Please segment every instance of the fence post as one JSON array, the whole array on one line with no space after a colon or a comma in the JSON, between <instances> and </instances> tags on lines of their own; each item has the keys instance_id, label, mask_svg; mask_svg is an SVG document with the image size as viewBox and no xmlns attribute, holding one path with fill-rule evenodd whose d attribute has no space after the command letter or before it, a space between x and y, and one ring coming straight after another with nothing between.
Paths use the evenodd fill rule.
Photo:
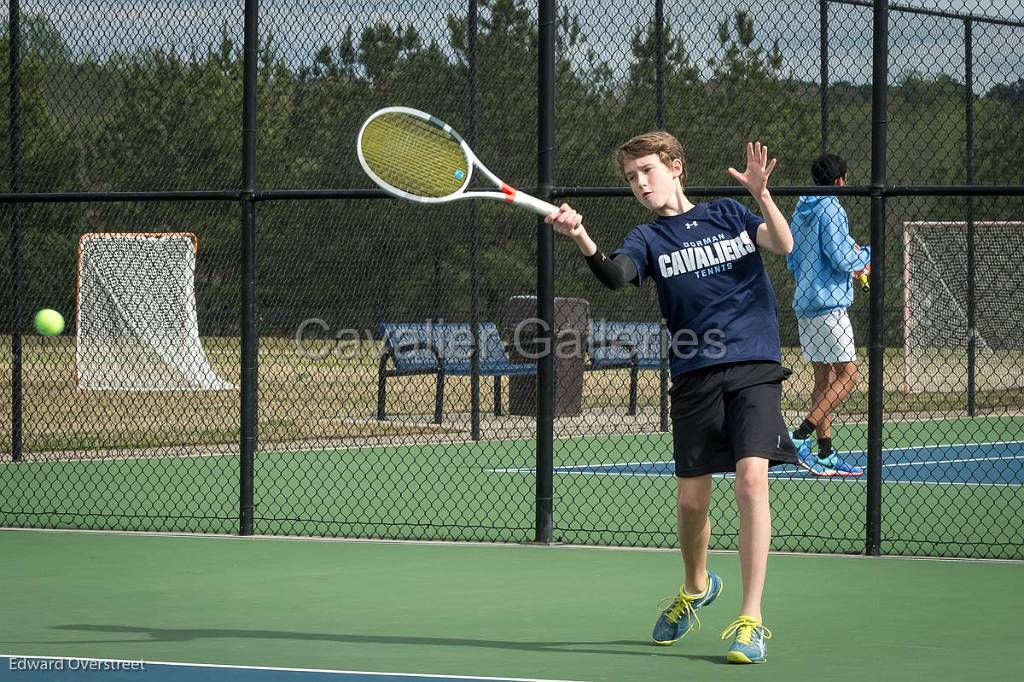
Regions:
<instances>
[{"instance_id":1,"label":"fence post","mask_svg":"<svg viewBox=\"0 0 1024 682\"><path fill-rule=\"evenodd\" d=\"M243 191L241 200L242 226L241 244L242 264L241 300L242 304L241 325L240 463L239 476L240 509L239 535L253 535L254 497L254 456L257 445L258 428L258 342L256 299L256 216L255 195L257 186L256 167L256 138L257 126L256 97L258 58L258 0L245 0L244 10L243 141L242 147Z\"/></svg>"},{"instance_id":2,"label":"fence post","mask_svg":"<svg viewBox=\"0 0 1024 682\"><path fill-rule=\"evenodd\" d=\"M11 324L12 375L11 432L11 461L22 461L23 436L22 409L22 341L21 334L22 316L22 252L20 203L16 202L12 204L11 225L11 253L12 279L10 320ZM20 174L21 140L20 117L21 106L20 97L20 9L19 0L9 0L9 84L10 100L9 104L10 126L9 136L10 191L15 194L21 191Z\"/></svg>"},{"instance_id":3,"label":"fence post","mask_svg":"<svg viewBox=\"0 0 1024 682\"><path fill-rule=\"evenodd\" d=\"M665 107L665 85L664 81L665 63L665 49L664 0L655 0L655 85L656 107L656 128L662 130L666 128Z\"/></svg>"},{"instance_id":4,"label":"fence post","mask_svg":"<svg viewBox=\"0 0 1024 682\"><path fill-rule=\"evenodd\" d=\"M554 235L552 229L539 216L536 220L537 230L537 318L543 322L536 341L546 345L547 352L538 359L536 447L536 508L535 541L541 543L551 542L553 530L553 436L554 392ZM539 0L538 77L538 145L537 188L539 199L550 200L554 178L554 109L555 39L556 5L554 0Z\"/></svg>"},{"instance_id":5,"label":"fence post","mask_svg":"<svg viewBox=\"0 0 1024 682\"><path fill-rule=\"evenodd\" d=\"M882 423L884 403L884 299L886 275L885 262L887 155L888 31L888 0L874 0L873 22L872 141L871 188L871 233L873 285L870 291L868 417L868 453L866 521L866 555L880 555L881 533L881 474L883 438Z\"/></svg>"},{"instance_id":6,"label":"fence post","mask_svg":"<svg viewBox=\"0 0 1024 682\"><path fill-rule=\"evenodd\" d=\"M829 85L829 56L828 33L828 4L830 0L819 0L819 11L820 19L819 24L820 34L819 38L820 56L820 119L821 153L827 153L829 146L829 123L828 119L829 107L828 89Z\"/></svg>"},{"instance_id":7,"label":"fence post","mask_svg":"<svg viewBox=\"0 0 1024 682\"><path fill-rule=\"evenodd\" d=\"M977 342L976 313L975 227L973 219L973 196L967 195L965 199L967 292L967 407L968 415L974 417L976 410L976 346ZM965 136L966 140L965 181L968 186L974 184L974 120L973 95L973 22L968 18L964 23L965 61Z\"/></svg>"},{"instance_id":8,"label":"fence post","mask_svg":"<svg viewBox=\"0 0 1024 682\"><path fill-rule=\"evenodd\" d=\"M480 378L479 307L481 232L478 202L471 201L468 208L471 234L469 278L470 290L469 312L472 343L470 382L471 402L471 439L475 441L481 439L480 414ZM469 84L467 141L471 148L476 146L478 129L478 80L476 54L478 13L477 8L478 0L468 0L466 47Z\"/></svg>"}]
</instances>

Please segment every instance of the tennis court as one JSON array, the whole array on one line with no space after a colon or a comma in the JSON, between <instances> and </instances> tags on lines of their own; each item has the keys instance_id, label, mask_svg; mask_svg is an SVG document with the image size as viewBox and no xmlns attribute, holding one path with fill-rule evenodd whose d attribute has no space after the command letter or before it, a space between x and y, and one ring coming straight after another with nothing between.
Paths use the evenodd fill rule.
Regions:
<instances>
[{"instance_id":1,"label":"tennis court","mask_svg":"<svg viewBox=\"0 0 1024 682\"><path fill-rule=\"evenodd\" d=\"M8 150L0 196L0 660L0 680L472 680L599 682L727 679L752 673L768 680L997 680L1021 677L1013 661L1024 545L1024 196L1024 8L1007 0L763 0L754 7L730 0L463 0L263 0L22 0L10 3L0 60L9 87L0 125ZM726 585L694 630L672 648L650 645L652 625L683 577L678 545L703 547L703 500L676 499L671 429L700 446L718 440L702 411L723 397L729 432L782 451L789 431L802 461L827 472L870 463L866 476L818 478L792 465L770 471L771 557L763 603L771 666L727 667L721 633L741 609L740 499L752 603L768 524L763 478L712 477L710 565ZM733 376L740 400L679 381L697 370ZM760 656L757 620L738 619L734 660ZM784 373L780 425L772 386Z\"/></svg>"},{"instance_id":2,"label":"tennis court","mask_svg":"<svg viewBox=\"0 0 1024 682\"><path fill-rule=\"evenodd\" d=\"M887 449L883 451L882 477L883 483L960 484L1017 486L1024 485L1024 471L1018 462L1024 459L1024 442L999 442L995 443L967 443ZM672 461L628 462L603 464L565 465L556 467L555 472L561 474L579 474L645 476L674 476L674 465ZM803 468L790 465L782 465L769 472L769 478L776 480L789 480L820 479ZM847 461L862 467L867 467L866 451L839 452ZM534 468L496 470L502 473L535 473ZM857 482L857 477L835 477L836 481ZM734 474L723 474L722 477L729 478Z\"/></svg>"},{"instance_id":3,"label":"tennis court","mask_svg":"<svg viewBox=\"0 0 1024 682\"><path fill-rule=\"evenodd\" d=\"M709 562L726 583L720 601L700 613L703 627L672 647L653 647L647 642L660 599L675 590L681 575L676 551L495 545L392 543L39 531L4 531L0 533L4 617L0 623L0 653L7 655L175 662L122 673L30 674L0 664L0 679L225 680L406 680L409 675L432 675L442 679L626 680L731 679L750 672L723 664L725 644L717 637L739 607L739 563L733 552L713 552ZM764 618L774 633L769 663L754 673L767 680L818 679L1016 679L1015 667L996 652L1017 618L1012 595L1019 581L1020 563L774 554L770 559ZM931 625L947 623L956 614L956 637ZM351 671L347 673L287 673L279 669Z\"/></svg>"},{"instance_id":4,"label":"tennis court","mask_svg":"<svg viewBox=\"0 0 1024 682\"><path fill-rule=\"evenodd\" d=\"M535 492L533 441L515 439L502 441L457 441L396 446L261 452L255 472L255 533L527 542L533 540ZM984 434L1024 430L1024 418L903 422L887 436L882 468L883 494L888 503L883 534L884 552L944 556L971 545L973 554L997 558L1023 539L1018 510L1024 505L1024 442L986 442ZM237 522L237 457L206 454L198 447L191 456L147 456L145 450L110 458L42 460L2 465L9 506L0 518L4 525L175 531L202 526L207 532L232 533ZM675 546L675 529L670 434L643 433L562 438L555 441L555 540L568 543ZM865 478L815 478L794 467L778 467L771 473L776 550L857 553L864 551ZM719 479L712 516L720 533L717 548L734 549L736 517L727 480ZM851 424L837 430L837 442L865 443L865 425ZM935 442L942 433L979 436L974 443ZM453 516L450 503L457 495L464 502ZM865 465L864 452L852 451L850 459ZM20 506L33 514L11 512ZM92 485L68 485L71 480Z\"/></svg>"}]
</instances>

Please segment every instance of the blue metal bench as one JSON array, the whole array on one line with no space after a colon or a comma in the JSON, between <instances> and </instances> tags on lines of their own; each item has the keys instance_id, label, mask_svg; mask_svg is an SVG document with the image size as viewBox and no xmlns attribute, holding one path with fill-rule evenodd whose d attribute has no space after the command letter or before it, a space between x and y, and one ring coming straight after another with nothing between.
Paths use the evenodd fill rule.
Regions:
<instances>
[{"instance_id":1,"label":"blue metal bench","mask_svg":"<svg viewBox=\"0 0 1024 682\"><path fill-rule=\"evenodd\" d=\"M377 419L386 420L386 381L388 377L434 374L436 378L434 416L434 423L442 423L445 376L471 376L472 328L469 323L384 323L377 327L384 344L384 352L380 358L378 376ZM478 328L479 358L479 376L494 376L494 413L501 416L501 376L536 375L536 365L532 363L511 363L495 323L481 323Z\"/></svg>"},{"instance_id":2,"label":"blue metal bench","mask_svg":"<svg viewBox=\"0 0 1024 682\"><path fill-rule=\"evenodd\" d=\"M592 320L589 325L587 344L588 360L586 371L629 368L630 376L628 414L635 415L637 408L637 387L639 370L659 370L661 374L660 404L663 430L667 430L668 356L666 351L668 338L667 331L660 323Z\"/></svg>"}]
</instances>

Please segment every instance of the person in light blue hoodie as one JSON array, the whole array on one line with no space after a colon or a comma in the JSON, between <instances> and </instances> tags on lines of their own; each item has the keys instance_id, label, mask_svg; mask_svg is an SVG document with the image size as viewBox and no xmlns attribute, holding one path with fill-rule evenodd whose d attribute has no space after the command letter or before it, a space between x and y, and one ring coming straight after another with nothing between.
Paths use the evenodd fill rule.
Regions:
<instances>
[{"instance_id":1,"label":"person in light blue hoodie","mask_svg":"<svg viewBox=\"0 0 1024 682\"><path fill-rule=\"evenodd\" d=\"M854 294L851 277L856 278L870 265L870 247L859 247L850 234L847 214L836 196L801 196L791 219L794 249L787 257L787 266L796 281L792 306L797 316L803 359L813 364L814 380L811 411L792 435L802 466L816 476L861 476L864 469L846 462L832 448L832 416L850 394L858 378L854 337L847 309L852 304ZM815 183L820 186L845 186L847 181L847 164L842 158L833 154L823 154L813 161L810 170ZM812 432L817 434L818 453L813 452Z\"/></svg>"}]
</instances>

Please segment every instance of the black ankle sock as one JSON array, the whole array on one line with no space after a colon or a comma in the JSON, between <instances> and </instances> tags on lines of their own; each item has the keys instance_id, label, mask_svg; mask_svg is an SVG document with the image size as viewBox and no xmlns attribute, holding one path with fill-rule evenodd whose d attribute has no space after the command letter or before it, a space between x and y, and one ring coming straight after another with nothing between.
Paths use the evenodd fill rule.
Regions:
<instances>
[{"instance_id":1,"label":"black ankle sock","mask_svg":"<svg viewBox=\"0 0 1024 682\"><path fill-rule=\"evenodd\" d=\"M793 435L794 438L801 440L807 439L810 435L810 434L816 430L816 425L805 418Z\"/></svg>"},{"instance_id":2,"label":"black ankle sock","mask_svg":"<svg viewBox=\"0 0 1024 682\"><path fill-rule=\"evenodd\" d=\"M825 459L831 456L832 452L832 438L819 438L817 441L819 450L817 456L820 459Z\"/></svg>"}]
</instances>

